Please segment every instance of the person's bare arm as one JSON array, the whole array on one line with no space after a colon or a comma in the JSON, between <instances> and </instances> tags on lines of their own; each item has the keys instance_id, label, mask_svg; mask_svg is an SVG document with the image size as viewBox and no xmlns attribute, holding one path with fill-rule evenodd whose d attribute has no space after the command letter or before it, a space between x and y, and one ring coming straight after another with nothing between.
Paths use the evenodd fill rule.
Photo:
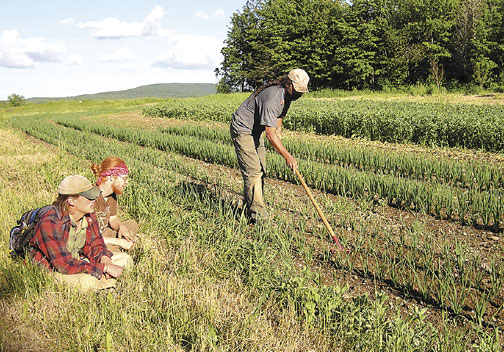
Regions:
<instances>
[{"instance_id":1,"label":"person's bare arm","mask_svg":"<svg viewBox=\"0 0 504 352\"><path fill-rule=\"evenodd\" d=\"M276 133L280 140L283 138L282 133L282 124L283 120L282 118L278 118L277 120L277 124Z\"/></svg>"},{"instance_id":2,"label":"person's bare arm","mask_svg":"<svg viewBox=\"0 0 504 352\"><path fill-rule=\"evenodd\" d=\"M118 236L119 238L123 238L129 241L134 241L134 237L130 230L126 227L127 226L122 225L122 221L120 220L118 216L114 215L116 216L111 216L109 220L109 226L113 229L118 232Z\"/></svg>"},{"instance_id":3,"label":"person's bare arm","mask_svg":"<svg viewBox=\"0 0 504 352\"><path fill-rule=\"evenodd\" d=\"M109 221L109 225L113 230L118 231L120 227L121 223L121 221L117 215L112 215L114 216L110 216Z\"/></svg>"},{"instance_id":4,"label":"person's bare arm","mask_svg":"<svg viewBox=\"0 0 504 352\"><path fill-rule=\"evenodd\" d=\"M277 128L271 127L266 126L265 128L266 136L276 151L283 156L286 161L286 164L294 171L297 167L297 162L295 158L291 155L283 145L277 133Z\"/></svg>"}]
</instances>

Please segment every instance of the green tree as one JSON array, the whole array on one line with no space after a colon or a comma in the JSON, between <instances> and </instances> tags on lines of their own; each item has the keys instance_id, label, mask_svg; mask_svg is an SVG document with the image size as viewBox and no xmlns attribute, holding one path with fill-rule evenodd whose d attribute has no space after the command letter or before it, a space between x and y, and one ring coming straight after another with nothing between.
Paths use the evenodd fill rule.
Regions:
<instances>
[{"instance_id":1,"label":"green tree","mask_svg":"<svg viewBox=\"0 0 504 352\"><path fill-rule=\"evenodd\" d=\"M311 0L270 0L261 8L262 28L262 39L267 53L264 55L270 59L263 63L271 68L271 76L277 76L295 67L302 68L309 72L311 80L310 84L312 88L329 86L333 68L330 63L336 49L337 43L332 40L332 26L342 15L342 8L339 2L328 0L315 1Z\"/></svg>"},{"instance_id":2,"label":"green tree","mask_svg":"<svg viewBox=\"0 0 504 352\"><path fill-rule=\"evenodd\" d=\"M483 5L481 8L481 14L474 24L474 34L471 43L471 53L470 64L472 76L472 83L479 86L485 86L492 81L492 71L497 65L490 57L492 47L496 45L491 40L491 32L492 28L488 25L491 15L487 7Z\"/></svg>"},{"instance_id":3,"label":"green tree","mask_svg":"<svg viewBox=\"0 0 504 352\"><path fill-rule=\"evenodd\" d=\"M433 63L440 64L444 64L451 57L451 53L449 49L449 44L455 22L456 0L404 0L402 1L397 1L397 11L394 15L395 26L400 30L400 35L404 37L405 46L401 48L401 52L408 64L408 83L416 83L420 81L426 81L432 72L431 68Z\"/></svg>"},{"instance_id":4,"label":"green tree","mask_svg":"<svg viewBox=\"0 0 504 352\"><path fill-rule=\"evenodd\" d=\"M24 97L21 95L16 94L12 94L8 96L8 98L9 104L12 106L18 106L22 105L24 101Z\"/></svg>"},{"instance_id":5,"label":"green tree","mask_svg":"<svg viewBox=\"0 0 504 352\"><path fill-rule=\"evenodd\" d=\"M348 89L357 88L374 88L376 77L381 74L380 59L379 55L380 31L383 24L382 19L383 1L379 0L355 0L351 5L346 6L343 17L336 25L334 35L334 39L337 43L332 60L332 65L337 68L335 81L339 81L339 87Z\"/></svg>"},{"instance_id":6,"label":"green tree","mask_svg":"<svg viewBox=\"0 0 504 352\"><path fill-rule=\"evenodd\" d=\"M488 39L490 52L488 56L495 64L494 68L492 70L492 74L497 84L504 85L504 0L487 0L486 13L487 13L486 22L489 28Z\"/></svg>"},{"instance_id":7,"label":"green tree","mask_svg":"<svg viewBox=\"0 0 504 352\"><path fill-rule=\"evenodd\" d=\"M341 13L341 7L339 2L330 0L299 0L295 1L285 0L268 0L264 1L248 2L242 11L233 15L224 48L220 51L224 58L220 68L216 69L216 74L221 77L221 81L236 90L254 89L269 79L275 78L293 68L298 67L306 69L311 74L311 87L325 87L330 82L332 69L329 64L333 54L335 43L330 40L331 32L330 27L335 18L339 18Z\"/></svg>"},{"instance_id":8,"label":"green tree","mask_svg":"<svg viewBox=\"0 0 504 352\"><path fill-rule=\"evenodd\" d=\"M226 45L220 50L224 58L220 68L215 69L216 76L221 77L218 86L221 91L245 91L255 84L250 80L251 72L256 65L255 59L259 54L257 50L260 41L258 27L259 29L259 19L257 16L257 10L261 5L261 1L247 1L241 12L234 13L231 19L231 24L228 30L227 37L224 43Z\"/></svg>"},{"instance_id":9,"label":"green tree","mask_svg":"<svg viewBox=\"0 0 504 352\"><path fill-rule=\"evenodd\" d=\"M420 82L441 85L445 79L488 86L495 83L504 84L504 0L317 0L249 0L241 11L233 15L222 53L224 60L215 72L221 79L219 85L221 91L249 90L295 67L304 68L311 75L311 88L375 88L413 84Z\"/></svg>"}]
</instances>

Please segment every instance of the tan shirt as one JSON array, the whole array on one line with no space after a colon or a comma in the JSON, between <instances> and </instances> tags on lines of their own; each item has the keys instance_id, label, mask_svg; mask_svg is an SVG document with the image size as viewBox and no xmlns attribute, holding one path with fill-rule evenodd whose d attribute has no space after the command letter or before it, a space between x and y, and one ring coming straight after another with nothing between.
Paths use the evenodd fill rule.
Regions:
<instances>
[{"instance_id":1,"label":"tan shirt","mask_svg":"<svg viewBox=\"0 0 504 352\"><path fill-rule=\"evenodd\" d=\"M117 216L117 196L114 192L105 199L101 193L95 202L95 213L98 221L98 225L101 233L103 233L106 228L109 227L109 221L111 216Z\"/></svg>"},{"instance_id":2,"label":"tan shirt","mask_svg":"<svg viewBox=\"0 0 504 352\"><path fill-rule=\"evenodd\" d=\"M79 253L83 248L86 241L86 232L88 225L86 218L87 217L83 217L78 226L74 221L71 221L71 225L68 239L66 245L67 249L71 254L73 258L78 260L80 257Z\"/></svg>"}]
</instances>

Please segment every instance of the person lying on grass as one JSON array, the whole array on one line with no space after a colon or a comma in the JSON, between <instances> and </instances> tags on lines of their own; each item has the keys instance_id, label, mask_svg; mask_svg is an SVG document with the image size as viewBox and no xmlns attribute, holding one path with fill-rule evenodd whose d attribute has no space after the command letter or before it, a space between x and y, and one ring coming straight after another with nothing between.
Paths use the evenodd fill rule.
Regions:
<instances>
[{"instance_id":1,"label":"person lying on grass","mask_svg":"<svg viewBox=\"0 0 504 352\"><path fill-rule=\"evenodd\" d=\"M100 193L100 189L92 184L85 177L78 175L64 177L58 187L58 195L53 204L55 207L45 213L36 225L34 236L30 241L30 254L32 259L52 271L56 279L86 291L115 287L115 279L121 275L125 267L130 266L132 262L131 257L125 253L119 253L115 255L106 248L103 238L99 231L97 218L94 212L95 201Z\"/></svg>"},{"instance_id":2,"label":"person lying on grass","mask_svg":"<svg viewBox=\"0 0 504 352\"><path fill-rule=\"evenodd\" d=\"M118 216L118 203L117 199L123 192L128 182L128 177L129 171L126 165L122 159L111 156L103 160L100 165L92 163L91 168L97 178L96 185L100 188L101 192L96 201L95 207L95 211L99 224L100 230L104 238L107 247L114 252L120 251L120 248L129 250L135 241L139 225L135 220L128 220L123 222Z\"/></svg>"}]
</instances>

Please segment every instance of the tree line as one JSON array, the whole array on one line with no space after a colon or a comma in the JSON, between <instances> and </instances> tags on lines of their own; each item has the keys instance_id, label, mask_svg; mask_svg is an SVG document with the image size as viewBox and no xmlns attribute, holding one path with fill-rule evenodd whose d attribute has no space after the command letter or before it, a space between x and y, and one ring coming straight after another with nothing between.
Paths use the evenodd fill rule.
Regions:
<instances>
[{"instance_id":1,"label":"tree line","mask_svg":"<svg viewBox=\"0 0 504 352\"><path fill-rule=\"evenodd\" d=\"M464 86L476 86L493 89L504 89L504 0L356 0L352 1L332 0L248 0L241 10L233 13L222 51L223 61L215 73L219 77L218 92L243 91L256 88L269 79L275 78L293 68L298 67L305 69L311 77L310 85L312 89L330 88L337 89L378 89L423 84L454 89Z\"/></svg>"}]
</instances>

